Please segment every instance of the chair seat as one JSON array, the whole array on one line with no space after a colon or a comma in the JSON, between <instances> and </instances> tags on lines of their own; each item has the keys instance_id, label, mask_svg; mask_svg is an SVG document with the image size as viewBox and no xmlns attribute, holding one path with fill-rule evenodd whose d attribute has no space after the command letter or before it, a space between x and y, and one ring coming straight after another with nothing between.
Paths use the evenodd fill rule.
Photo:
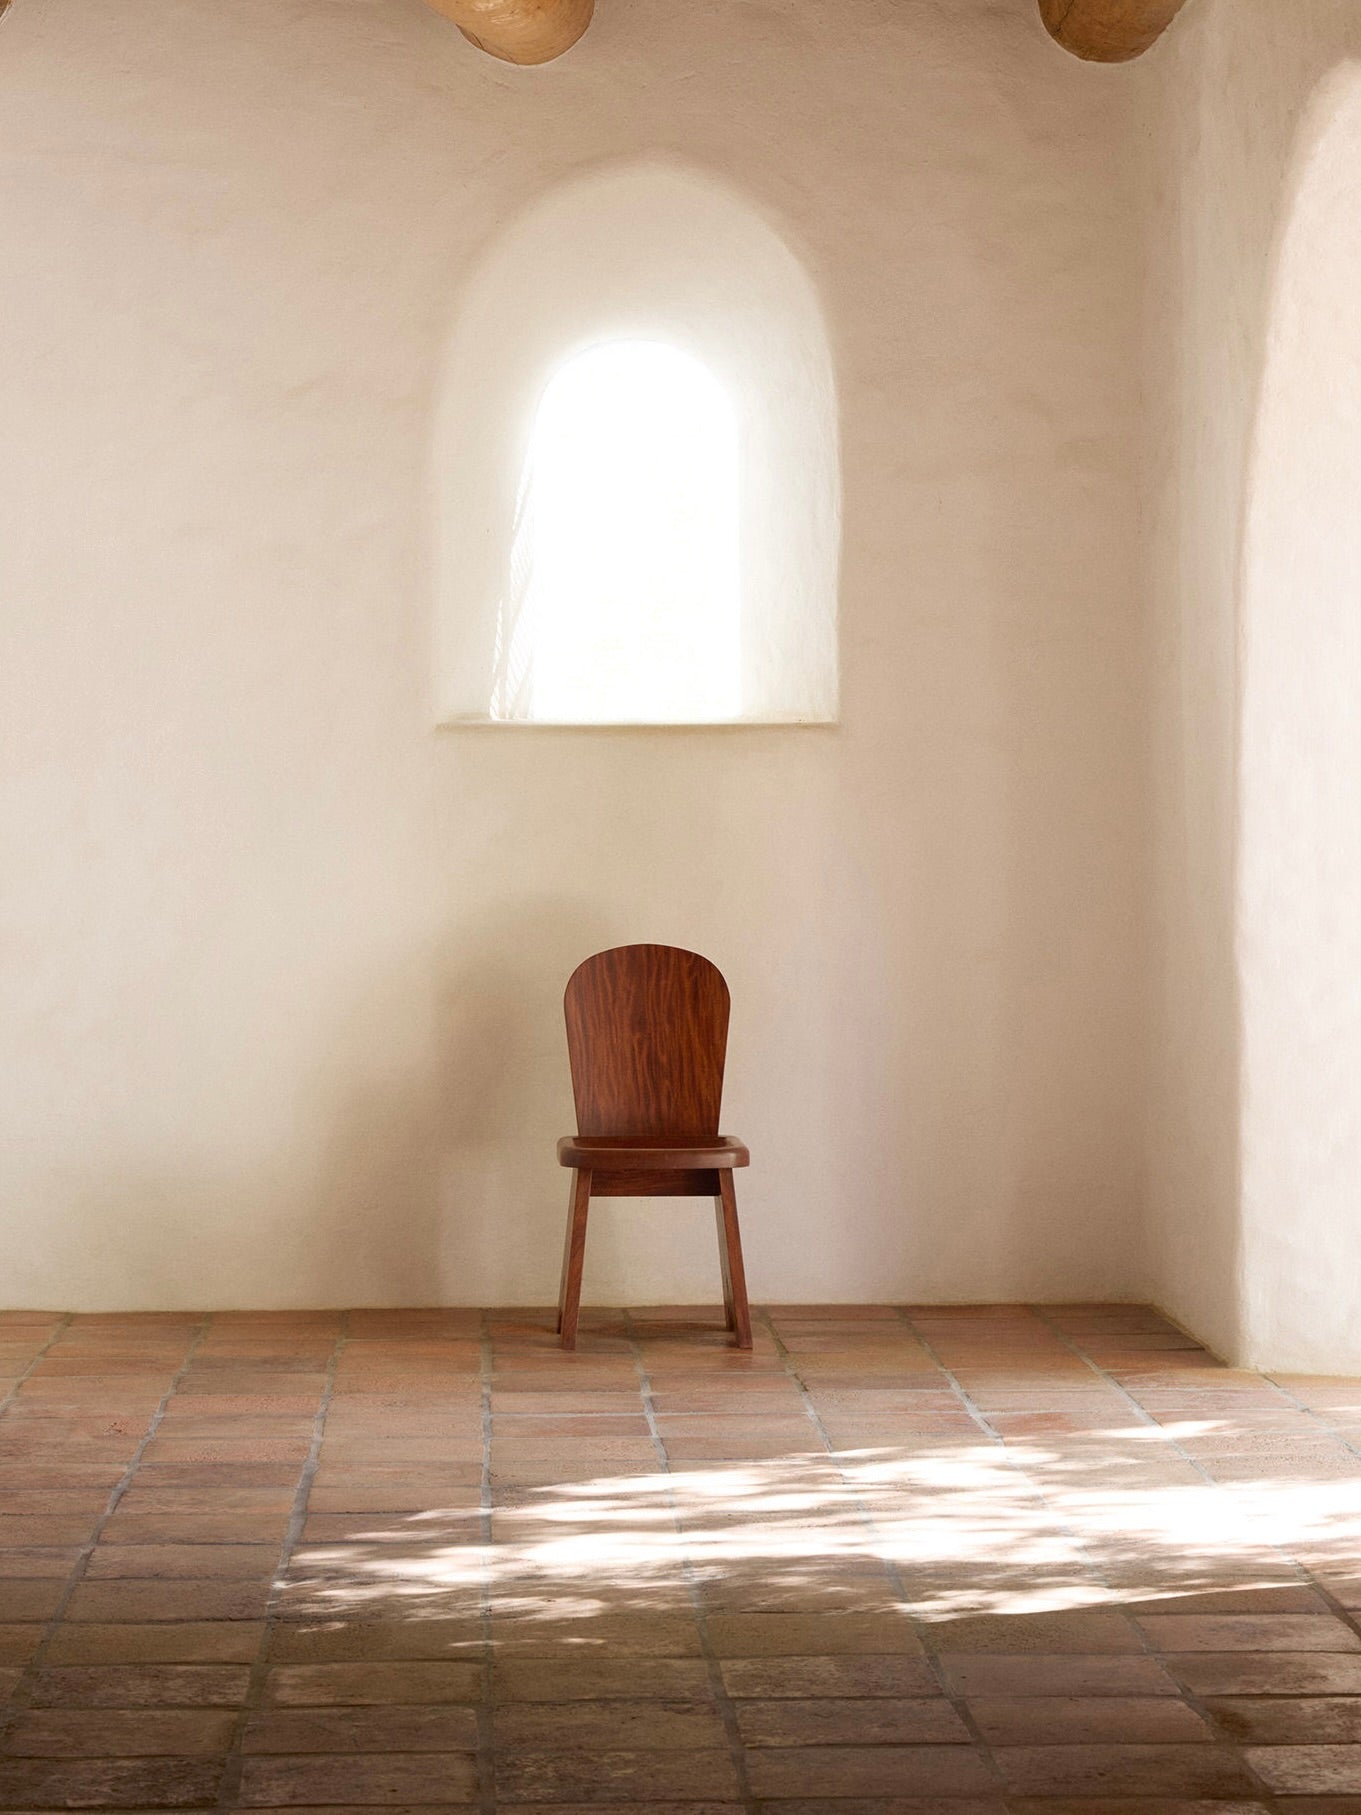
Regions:
<instances>
[{"instance_id":1,"label":"chair seat","mask_svg":"<svg viewBox=\"0 0 1361 1815\"><path fill-rule=\"evenodd\" d=\"M560 1166L577 1169L615 1172L640 1171L713 1170L748 1166L750 1159L748 1147L735 1138L721 1136L698 1142L673 1141L659 1136L628 1136L614 1137L577 1135L560 1138L557 1149Z\"/></svg>"}]
</instances>

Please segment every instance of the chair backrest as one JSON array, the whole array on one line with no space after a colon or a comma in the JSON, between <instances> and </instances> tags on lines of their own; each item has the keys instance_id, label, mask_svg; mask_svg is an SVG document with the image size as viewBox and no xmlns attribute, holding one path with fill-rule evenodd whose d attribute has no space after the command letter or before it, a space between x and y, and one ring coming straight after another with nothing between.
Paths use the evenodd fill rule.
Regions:
<instances>
[{"instance_id":1,"label":"chair backrest","mask_svg":"<svg viewBox=\"0 0 1361 1815\"><path fill-rule=\"evenodd\" d=\"M730 1000L728 988L719 970L704 957L675 947L641 944L610 949L583 961L569 980L563 1002L579 1134L587 1136L659 1136L708 1140L718 1134Z\"/></svg>"}]
</instances>

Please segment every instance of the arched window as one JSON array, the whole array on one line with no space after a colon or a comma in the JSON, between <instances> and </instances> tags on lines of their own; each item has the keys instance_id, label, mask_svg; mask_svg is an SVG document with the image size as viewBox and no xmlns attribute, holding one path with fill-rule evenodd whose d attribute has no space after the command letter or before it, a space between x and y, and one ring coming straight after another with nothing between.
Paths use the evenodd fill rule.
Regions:
<instances>
[{"instance_id":1,"label":"arched window","mask_svg":"<svg viewBox=\"0 0 1361 1815\"><path fill-rule=\"evenodd\" d=\"M836 598L839 558L840 494L835 388L823 316L806 272L769 223L720 184L664 165L648 164L591 175L562 187L507 229L473 275L459 312L444 369L432 468L436 564L436 706L439 724L827 723L837 712Z\"/></svg>"},{"instance_id":2,"label":"arched window","mask_svg":"<svg viewBox=\"0 0 1361 1815\"><path fill-rule=\"evenodd\" d=\"M606 343L577 354L554 374L538 405L528 449L511 567L516 579L499 630L493 716L547 723L677 723L733 720L740 715L740 577L738 541L738 439L734 408L720 383L698 358L668 343L636 340Z\"/></svg>"}]
</instances>

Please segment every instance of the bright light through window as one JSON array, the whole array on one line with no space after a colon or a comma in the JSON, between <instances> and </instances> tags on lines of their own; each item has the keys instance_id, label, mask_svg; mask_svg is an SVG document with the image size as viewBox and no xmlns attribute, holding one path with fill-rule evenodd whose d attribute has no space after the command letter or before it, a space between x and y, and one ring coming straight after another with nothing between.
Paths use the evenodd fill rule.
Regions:
<instances>
[{"instance_id":1,"label":"bright light through window","mask_svg":"<svg viewBox=\"0 0 1361 1815\"><path fill-rule=\"evenodd\" d=\"M713 722L740 717L740 611L737 424L729 397L703 362L670 344L623 340L591 348L568 361L549 382L537 411L524 477L515 545L516 597L512 623L502 627L499 715L548 722Z\"/></svg>"}]
</instances>

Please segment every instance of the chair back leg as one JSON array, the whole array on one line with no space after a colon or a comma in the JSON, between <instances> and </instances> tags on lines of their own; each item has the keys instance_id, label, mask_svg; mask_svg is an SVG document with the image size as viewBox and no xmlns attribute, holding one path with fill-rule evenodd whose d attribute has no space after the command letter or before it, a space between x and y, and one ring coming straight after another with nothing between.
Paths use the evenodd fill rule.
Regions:
<instances>
[{"instance_id":1,"label":"chair back leg","mask_svg":"<svg viewBox=\"0 0 1361 1815\"><path fill-rule=\"evenodd\" d=\"M736 1345L740 1349L752 1349L753 1340L737 1212L735 1186L731 1169L723 1168L718 1175L720 1194L715 1203L725 1305L728 1327L733 1333Z\"/></svg>"},{"instance_id":2,"label":"chair back leg","mask_svg":"<svg viewBox=\"0 0 1361 1815\"><path fill-rule=\"evenodd\" d=\"M558 1331L563 1349L573 1350L576 1344L592 1174L589 1170L576 1170L572 1174L559 1301Z\"/></svg>"}]
</instances>

